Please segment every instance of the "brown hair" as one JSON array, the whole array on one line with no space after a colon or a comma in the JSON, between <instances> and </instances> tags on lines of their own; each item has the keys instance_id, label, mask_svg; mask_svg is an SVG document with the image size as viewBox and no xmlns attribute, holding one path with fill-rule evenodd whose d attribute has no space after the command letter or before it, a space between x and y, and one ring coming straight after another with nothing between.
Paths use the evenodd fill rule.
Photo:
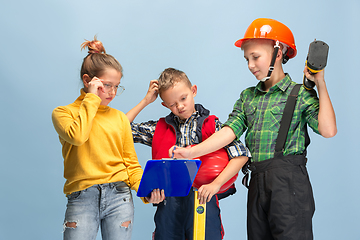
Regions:
<instances>
[{"instance_id":1,"label":"brown hair","mask_svg":"<svg viewBox=\"0 0 360 240\"><path fill-rule=\"evenodd\" d=\"M123 72L122 66L120 64L114 57L106 53L105 49L101 41L97 40L97 38L95 35L94 40L90 41L86 40L85 42L81 44L81 50L88 48L88 55L84 59L81 67L80 76L82 80L84 74L87 74L91 78L102 75L106 68L112 68L120 72L123 77L122 71Z\"/></svg>"},{"instance_id":2,"label":"brown hair","mask_svg":"<svg viewBox=\"0 0 360 240\"><path fill-rule=\"evenodd\" d=\"M182 71L172 68L167 68L161 73L158 80L159 90L159 94L160 94L164 91L174 86L175 84L176 83L182 81L184 82L191 88L192 85L186 74Z\"/></svg>"}]
</instances>

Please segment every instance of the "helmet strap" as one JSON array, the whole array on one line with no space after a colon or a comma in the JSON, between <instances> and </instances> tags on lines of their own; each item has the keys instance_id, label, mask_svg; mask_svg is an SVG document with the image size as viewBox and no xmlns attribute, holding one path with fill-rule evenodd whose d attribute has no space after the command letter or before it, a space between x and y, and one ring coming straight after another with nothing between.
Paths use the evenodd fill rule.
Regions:
<instances>
[{"instance_id":1,"label":"helmet strap","mask_svg":"<svg viewBox=\"0 0 360 240\"><path fill-rule=\"evenodd\" d=\"M289 56L287 54L288 50L285 50L287 51L283 54L283 58L282 63L285 64L288 62L289 58Z\"/></svg>"},{"instance_id":2,"label":"helmet strap","mask_svg":"<svg viewBox=\"0 0 360 240\"><path fill-rule=\"evenodd\" d=\"M278 40L277 40L275 45L274 48L275 48L273 54L272 58L269 68L269 70L267 75L268 76L260 80L261 82L265 82L266 80L270 79L270 77L274 69L275 59L276 61L277 54L280 48L280 44Z\"/></svg>"}]
</instances>

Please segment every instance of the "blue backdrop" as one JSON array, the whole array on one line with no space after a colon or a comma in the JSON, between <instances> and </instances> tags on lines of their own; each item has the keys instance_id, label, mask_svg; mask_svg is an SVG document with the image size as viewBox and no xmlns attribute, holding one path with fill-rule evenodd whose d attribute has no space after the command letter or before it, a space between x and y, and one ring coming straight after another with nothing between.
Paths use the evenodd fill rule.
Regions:
<instances>
[{"instance_id":1,"label":"blue backdrop","mask_svg":"<svg viewBox=\"0 0 360 240\"><path fill-rule=\"evenodd\" d=\"M249 24L256 18L267 17L276 19L286 24L293 32L298 50L298 55L283 67L295 81L302 82L303 68L309 44L315 39L326 41L330 47L328 63L325 74L327 85L337 116L338 134L330 140L311 133L312 142L308 150L308 165L316 202L316 210L313 223L315 239L355 239L359 237L359 192L357 171L360 165L357 153L360 129L356 119L360 119L357 93L359 58L359 19L360 4L358 0L329 1L321 0L286 1L200 0L196 1L154 0L150 1L138 0L131 1L119 0L90 1L78 0L1 1L0 28L0 68L2 113L0 118L1 134L0 147L1 165L0 169L1 191L0 203L2 210L0 221L0 239L62 239L62 229L66 200L62 190L64 182L61 147L51 121L51 112L55 107L73 102L78 96L81 86L79 74L81 63L87 52L79 50L81 43L97 34L108 52L119 60L125 70L122 82L127 90L112 102L111 106L125 112L137 104L146 93L149 81L156 78L166 67L174 67L185 71L193 84L198 84L198 94L195 99L225 121L241 91L258 82L247 69L242 50L234 46L234 42L242 37ZM238 194L220 202L226 240L246 239L246 191L238 179ZM153 221L154 207L143 203L135 197L135 217L133 239L150 239L154 226ZM161 105L158 99L139 115L136 121L144 121L166 115L169 111ZM151 158L150 148L137 144L136 148L141 165Z\"/></svg>"}]
</instances>

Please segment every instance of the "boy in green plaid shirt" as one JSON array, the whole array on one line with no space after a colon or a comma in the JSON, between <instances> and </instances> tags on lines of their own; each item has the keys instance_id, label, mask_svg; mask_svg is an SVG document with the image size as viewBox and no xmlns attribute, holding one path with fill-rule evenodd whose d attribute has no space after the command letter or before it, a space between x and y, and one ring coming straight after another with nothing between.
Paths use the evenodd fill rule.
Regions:
<instances>
[{"instance_id":1,"label":"boy in green plaid shirt","mask_svg":"<svg viewBox=\"0 0 360 240\"><path fill-rule=\"evenodd\" d=\"M248 239L266 240L281 239L313 239L312 228L312 219L315 208L311 185L306 168L306 148L308 144L307 125L315 132L327 138L335 136L337 132L335 115L324 79L324 71L311 75L305 66L304 73L306 78L314 82L318 90L319 98L314 90L307 90L303 87L300 88L293 116L284 147L281 152L275 152L275 146L286 101L291 91L296 84L283 70L282 63L296 56L296 48L292 32L284 24L272 19L259 18L253 21L242 38L234 44L243 50L249 69L260 82L254 87L250 87L242 92L239 100L235 103L233 111L229 116L222 129L200 144L190 149L180 148L170 149L169 153L173 154L178 158L194 158L216 150L237 139L246 131L245 141L252 155L250 167L251 171L251 177L248 194L247 219Z\"/></svg>"}]
</instances>

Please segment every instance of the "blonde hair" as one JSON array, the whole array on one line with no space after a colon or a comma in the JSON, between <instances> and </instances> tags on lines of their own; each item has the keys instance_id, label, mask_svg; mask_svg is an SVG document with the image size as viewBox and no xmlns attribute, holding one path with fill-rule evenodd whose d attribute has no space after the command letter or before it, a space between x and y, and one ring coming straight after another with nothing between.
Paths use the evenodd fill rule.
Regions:
<instances>
[{"instance_id":1,"label":"blonde hair","mask_svg":"<svg viewBox=\"0 0 360 240\"><path fill-rule=\"evenodd\" d=\"M182 81L191 88L193 86L192 85L186 74L182 71L172 68L167 68L161 73L158 80L159 90L158 89L159 93L160 94L165 91L172 87L177 83Z\"/></svg>"},{"instance_id":2,"label":"blonde hair","mask_svg":"<svg viewBox=\"0 0 360 240\"><path fill-rule=\"evenodd\" d=\"M123 70L121 64L112 56L106 53L105 49L101 41L97 40L97 38L95 35L94 40L90 41L86 40L85 42L81 44L81 50L88 48L88 55L84 59L81 68L80 74L81 80L86 73L90 78L102 75L104 71L108 68L112 68L120 72L123 77Z\"/></svg>"}]
</instances>

